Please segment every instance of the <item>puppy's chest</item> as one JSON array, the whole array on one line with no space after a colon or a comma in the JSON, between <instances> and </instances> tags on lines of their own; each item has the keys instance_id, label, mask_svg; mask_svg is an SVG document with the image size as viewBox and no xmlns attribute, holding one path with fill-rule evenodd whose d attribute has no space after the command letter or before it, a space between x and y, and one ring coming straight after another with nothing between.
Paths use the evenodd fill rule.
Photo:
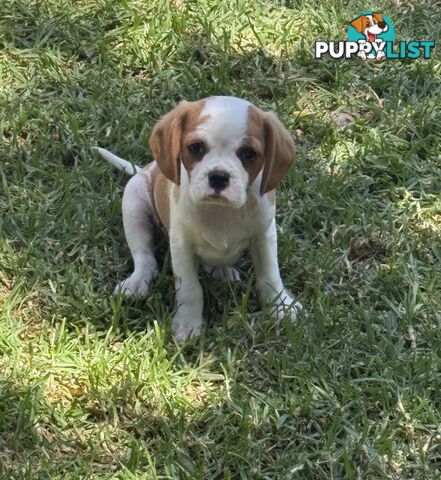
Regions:
<instances>
[{"instance_id":1,"label":"puppy's chest","mask_svg":"<svg viewBox=\"0 0 441 480\"><path fill-rule=\"evenodd\" d=\"M210 217L201 218L197 219L191 230L192 239L196 254L206 263L214 266L221 265L230 265L236 262L248 247L252 238L256 234L260 225L247 216L242 217L238 216L231 218L226 217L221 219Z\"/></svg>"},{"instance_id":2,"label":"puppy's chest","mask_svg":"<svg viewBox=\"0 0 441 480\"><path fill-rule=\"evenodd\" d=\"M212 232L201 232L201 235L194 239L194 242L196 253L205 263L215 266L220 265L229 265L237 261L245 250L248 248L250 241L250 237L245 236L217 235L213 235Z\"/></svg>"}]
</instances>

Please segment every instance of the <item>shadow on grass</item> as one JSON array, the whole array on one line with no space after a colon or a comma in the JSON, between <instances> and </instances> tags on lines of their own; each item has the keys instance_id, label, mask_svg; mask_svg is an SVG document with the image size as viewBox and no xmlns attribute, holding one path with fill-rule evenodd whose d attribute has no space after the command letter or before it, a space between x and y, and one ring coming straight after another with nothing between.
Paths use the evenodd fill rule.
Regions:
<instances>
[{"instance_id":1,"label":"shadow on grass","mask_svg":"<svg viewBox=\"0 0 441 480\"><path fill-rule=\"evenodd\" d=\"M59 10L52 16L33 3L30 8L17 11L3 22L7 41L14 41L19 49L33 48L37 54L60 50L65 57L72 56L81 67L79 73L68 70L67 75L58 80L43 77L37 87L49 95L50 100L43 105L33 90L27 101L31 112L39 120L35 123L12 117L11 125L15 129L4 155L10 159L3 168L10 200L2 230L26 265L29 285L37 285L52 317L66 317L69 324L81 325L89 321L99 328L124 324L135 330L145 328L145 322L136 323L136 318L162 318L172 313L174 297L170 266L165 247L161 248L165 261L163 274L152 287L153 294L147 302L140 302L121 308L103 292L111 293L115 284L129 274L130 256L124 240L120 212L123 175L109 171L109 166L89 153L90 144L99 143L140 164L146 163L148 134L158 118L182 98L192 99L216 93L246 96L263 107L277 108L291 130L300 127L307 138L299 150L299 160L281 189L279 218L288 232L280 236L282 259L295 259L287 269L299 279L289 285L296 293L304 291L308 271L302 267L302 258L296 257L294 238L304 246L309 242L309 254L322 247L316 240L319 235L330 237L336 223L342 232L340 248L348 250L348 260L385 259L392 250L395 240L392 234L384 238L375 232L383 226L374 222L379 209L384 209L389 221L394 222L396 196L385 199L384 192L391 186L405 184L415 172L398 161L404 150L398 141L396 150L380 152L386 159L379 164L375 141L366 148L362 144L370 122L361 119L347 137L359 151L349 156L344 166L329 167L328 157L345 133L339 133L327 117L293 115L292 106L302 102L302 87L337 89L338 75L351 78L358 69L351 64L310 63L306 49L298 49L295 59L277 58L260 48L240 53L227 51L218 44L198 39L192 31L175 50L174 62L157 71L157 79L144 68L129 64L119 65L120 56L106 46L110 33L122 26L117 14L97 11L78 20ZM295 63L304 67L308 77L296 82ZM18 93L12 103L18 108L22 101ZM108 61L104 66L96 63L100 55ZM208 288L208 304L216 297ZM74 42L69 42L70 37L81 40L81 48ZM105 50L99 54L94 45L102 45ZM376 81L378 92L385 84ZM363 74L373 74L365 65ZM333 269L331 262L324 270ZM359 209L364 201L367 208ZM436 190L436 182L429 188Z\"/></svg>"},{"instance_id":2,"label":"shadow on grass","mask_svg":"<svg viewBox=\"0 0 441 480\"><path fill-rule=\"evenodd\" d=\"M291 130L299 127L305 135L297 164L280 190L280 257L285 278L295 293L306 292L307 301L317 295L317 307L309 347L316 342L330 349L327 336L352 320L355 332L375 338L377 333L362 314L365 306L367 311L391 308L382 301L385 281L399 300L407 288L407 274L401 262L396 263L397 274L388 276L380 270L369 293L376 302L366 303L365 280L372 274L365 265L377 267L411 251L425 256L432 242L440 241L436 230L421 243L419 238L400 244L395 234L410 217L399 204L403 199L395 192L408 190L416 170L401 161L415 133L422 140L413 153L419 158L433 151L423 142L430 134L424 121L413 133L411 121L403 143L400 127L382 142L369 127L381 124L382 107L377 107L373 121L361 118L354 126L338 132L327 117L328 111L352 101L351 79L359 96L370 88L380 97L394 98L390 80L397 70L387 65L377 70L368 65L311 62L307 49L299 49L294 59L277 58L259 47L240 53L229 51L206 36L198 40L196 31L184 37L161 67L157 59L145 66L133 59L125 61L121 50L112 52L124 22L119 15L125 7L94 7L92 12L79 12L81 19L59 8L51 15L43 2L28 5L14 2L1 22L5 47L13 46L23 62L38 56L41 70L14 94L4 119L7 145L0 148L6 161L0 168L5 180L0 188L7 199L1 230L15 254L7 271L13 278L18 269L24 292L34 287L54 324L63 317L72 333L90 324L105 333L111 324L124 338L172 314L174 290L167 247L162 239L163 269L147 301L123 305L109 296L116 282L129 274L129 253L123 236L120 209L123 178L90 153L89 145L98 143L140 164L150 158L146 146L148 134L157 119L183 98L193 99L217 93L244 96L265 108L276 108ZM273 378L273 391L282 380L282 369L298 374L289 355L300 362L309 351L298 337L295 352L285 352L263 333L259 357L254 357L248 318L243 333L236 327L230 337L230 308L240 312L248 307L247 286L227 287L204 281L207 313L226 324L223 334L217 323L210 326L206 349L228 364L227 352L242 346L248 359L241 375L232 378L243 385L232 389L226 402L201 407L199 420L189 421L182 406L171 398L168 416L127 412L124 398L97 407L89 405L87 397L78 400L71 419L83 418L84 423L110 428L118 415L126 418L119 432L124 439L122 452L92 451L86 433L83 437L64 423L38 387L22 388L5 381L1 388L5 414L0 425L6 472L12 479L20 463L24 473L74 469L85 460L94 468L113 469L119 460L133 468L156 457L159 465L179 463L189 476L200 468L193 459L208 458L214 473L222 475L213 458L223 458L233 476L240 461L245 471L253 471L253 462L268 465L287 453L286 466L292 466L288 450L307 446L316 459L324 444L320 439L330 417L341 410L327 408L338 403L330 394L313 415L301 402L300 421L306 434L295 439L297 402L287 403L286 419L278 419L277 393L272 397L274 418L254 420L257 398L264 418L266 401L257 389L269 395L268 378L259 384L264 369L279 371L281 378ZM292 106L308 107L301 95L322 89L330 94L321 116L293 113ZM328 157L342 139L356 151L348 153L345 165L329 166ZM373 358L382 365L382 351L395 352L393 343L379 344ZM413 83L424 92L416 67L407 89L411 99ZM437 178L423 186L429 194L438 190ZM272 445L271 440L286 423L281 443ZM318 397L317 391L305 396L303 384L297 392L311 402ZM394 390L381 387L379 393L396 401ZM430 166L418 165L424 175L431 177ZM228 440L235 455L221 449ZM192 359L200 354L197 346L188 356ZM378 337L383 337L383 325L377 324ZM224 432L225 411L231 416ZM391 339L402 342L394 330ZM429 125L430 132L436 128L436 120ZM249 302L258 309L256 297Z\"/></svg>"},{"instance_id":3,"label":"shadow on grass","mask_svg":"<svg viewBox=\"0 0 441 480\"><path fill-rule=\"evenodd\" d=\"M40 291L41 302L48 307L48 316L67 318L69 324L93 323L100 328L120 322L112 299L103 297L104 292L111 292L117 282L129 274L130 256L124 240L120 211L123 175L109 171L109 166L92 155L89 145L99 143L139 163L146 163L148 134L159 117L183 98L192 99L216 93L243 95L249 94L262 105L276 105L280 97L295 102L299 93L295 84L287 89L289 63L273 57L260 48L240 54L225 51L218 45L199 39L196 32L190 32L175 50L176 65L169 64L152 77L147 69L119 64L120 56L112 52L110 44L120 37L110 37L123 23L119 16L122 10L117 6L109 12L96 7L91 13L79 9L76 15L43 3L29 4L14 2L2 22L4 45L26 60L29 53L53 63L53 68L44 68L31 79L24 92L18 88L9 105L10 116L4 120L9 142L2 148L7 162L2 166L8 198L2 231L10 246L26 266L23 292L28 284ZM164 315L164 307L172 309L174 298L172 281L160 279L153 288L162 292L149 300L144 317ZM139 302L131 309L123 310L127 323L135 328L133 318L139 316L144 303ZM162 247L167 277L172 278L166 248ZM21 106L30 110L24 118L15 114ZM126 74L122 79L121 67Z\"/></svg>"}]
</instances>

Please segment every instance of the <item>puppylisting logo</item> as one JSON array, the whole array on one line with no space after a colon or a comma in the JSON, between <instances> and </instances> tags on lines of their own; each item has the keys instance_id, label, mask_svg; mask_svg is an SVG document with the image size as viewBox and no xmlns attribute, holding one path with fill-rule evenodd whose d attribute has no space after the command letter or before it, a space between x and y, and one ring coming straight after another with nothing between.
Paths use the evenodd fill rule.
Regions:
<instances>
[{"instance_id":1,"label":"puppylisting logo","mask_svg":"<svg viewBox=\"0 0 441 480\"><path fill-rule=\"evenodd\" d=\"M350 23L348 27L348 41L317 41L315 45L315 59L321 59L325 54L335 59L346 59L356 56L363 60L417 59L419 58L430 59L435 42L431 40L417 41L416 40L395 42L395 30L391 20L379 10L373 10L359 13Z\"/></svg>"}]
</instances>

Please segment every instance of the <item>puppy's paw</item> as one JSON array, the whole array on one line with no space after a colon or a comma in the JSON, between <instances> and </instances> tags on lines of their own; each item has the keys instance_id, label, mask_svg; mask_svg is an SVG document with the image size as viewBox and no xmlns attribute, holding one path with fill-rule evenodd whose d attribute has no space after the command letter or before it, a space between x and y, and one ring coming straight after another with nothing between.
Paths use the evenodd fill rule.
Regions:
<instances>
[{"instance_id":1,"label":"puppy's paw","mask_svg":"<svg viewBox=\"0 0 441 480\"><path fill-rule=\"evenodd\" d=\"M114 295L122 295L126 297L131 297L144 298L148 295L151 282L154 276L154 272L148 272L142 275L133 273L132 275L125 280L117 284L114 291Z\"/></svg>"},{"instance_id":2,"label":"puppy's paw","mask_svg":"<svg viewBox=\"0 0 441 480\"><path fill-rule=\"evenodd\" d=\"M177 342L181 344L190 338L199 336L201 331L202 319L196 316L193 316L186 313L182 313L178 310L173 318L172 323L172 331L175 338Z\"/></svg>"},{"instance_id":3,"label":"puppy's paw","mask_svg":"<svg viewBox=\"0 0 441 480\"><path fill-rule=\"evenodd\" d=\"M277 304L275 309L273 313L273 316L278 319L281 320L286 317L290 319L292 323L296 323L298 318L299 313L303 311L303 307L301 303L297 302L288 295L285 295L282 301Z\"/></svg>"},{"instance_id":4,"label":"puppy's paw","mask_svg":"<svg viewBox=\"0 0 441 480\"><path fill-rule=\"evenodd\" d=\"M376 56L376 60L381 60L386 58L386 56L384 52L382 51L378 51Z\"/></svg>"},{"instance_id":5,"label":"puppy's paw","mask_svg":"<svg viewBox=\"0 0 441 480\"><path fill-rule=\"evenodd\" d=\"M229 282L240 281L240 275L238 270L233 267L223 266L214 267L204 264L203 269L208 273L215 279L224 282Z\"/></svg>"}]
</instances>

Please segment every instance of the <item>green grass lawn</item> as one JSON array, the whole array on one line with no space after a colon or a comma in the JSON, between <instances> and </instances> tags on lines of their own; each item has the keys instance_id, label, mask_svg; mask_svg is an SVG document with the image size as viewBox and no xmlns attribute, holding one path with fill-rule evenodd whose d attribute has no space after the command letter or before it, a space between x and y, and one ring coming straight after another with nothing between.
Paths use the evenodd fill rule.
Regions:
<instances>
[{"instance_id":1,"label":"green grass lawn","mask_svg":"<svg viewBox=\"0 0 441 480\"><path fill-rule=\"evenodd\" d=\"M0 480L55 479L441 479L441 60L437 46L431 60L370 62L313 59L315 39L344 40L348 21L370 6L361 1L301 0L273 1L11 0L0 2ZM152 160L147 141L154 123L181 99L196 99L215 94L238 95L278 114L298 140L298 161L278 190L279 259L285 283L311 313L296 326L276 322L260 309L249 259L240 264L244 283L230 286L204 280L207 327L203 337L180 349L171 340L169 325L175 308L173 277L165 238L159 246L162 269L147 301L125 302L112 297L113 286L131 271L131 259L123 234L120 203L126 178L93 153L90 146L101 145L140 165ZM395 0L376 4L394 21L398 40L440 40L441 6L437 1L413 2ZM350 114L348 125L341 126L341 114Z\"/></svg>"}]
</instances>

